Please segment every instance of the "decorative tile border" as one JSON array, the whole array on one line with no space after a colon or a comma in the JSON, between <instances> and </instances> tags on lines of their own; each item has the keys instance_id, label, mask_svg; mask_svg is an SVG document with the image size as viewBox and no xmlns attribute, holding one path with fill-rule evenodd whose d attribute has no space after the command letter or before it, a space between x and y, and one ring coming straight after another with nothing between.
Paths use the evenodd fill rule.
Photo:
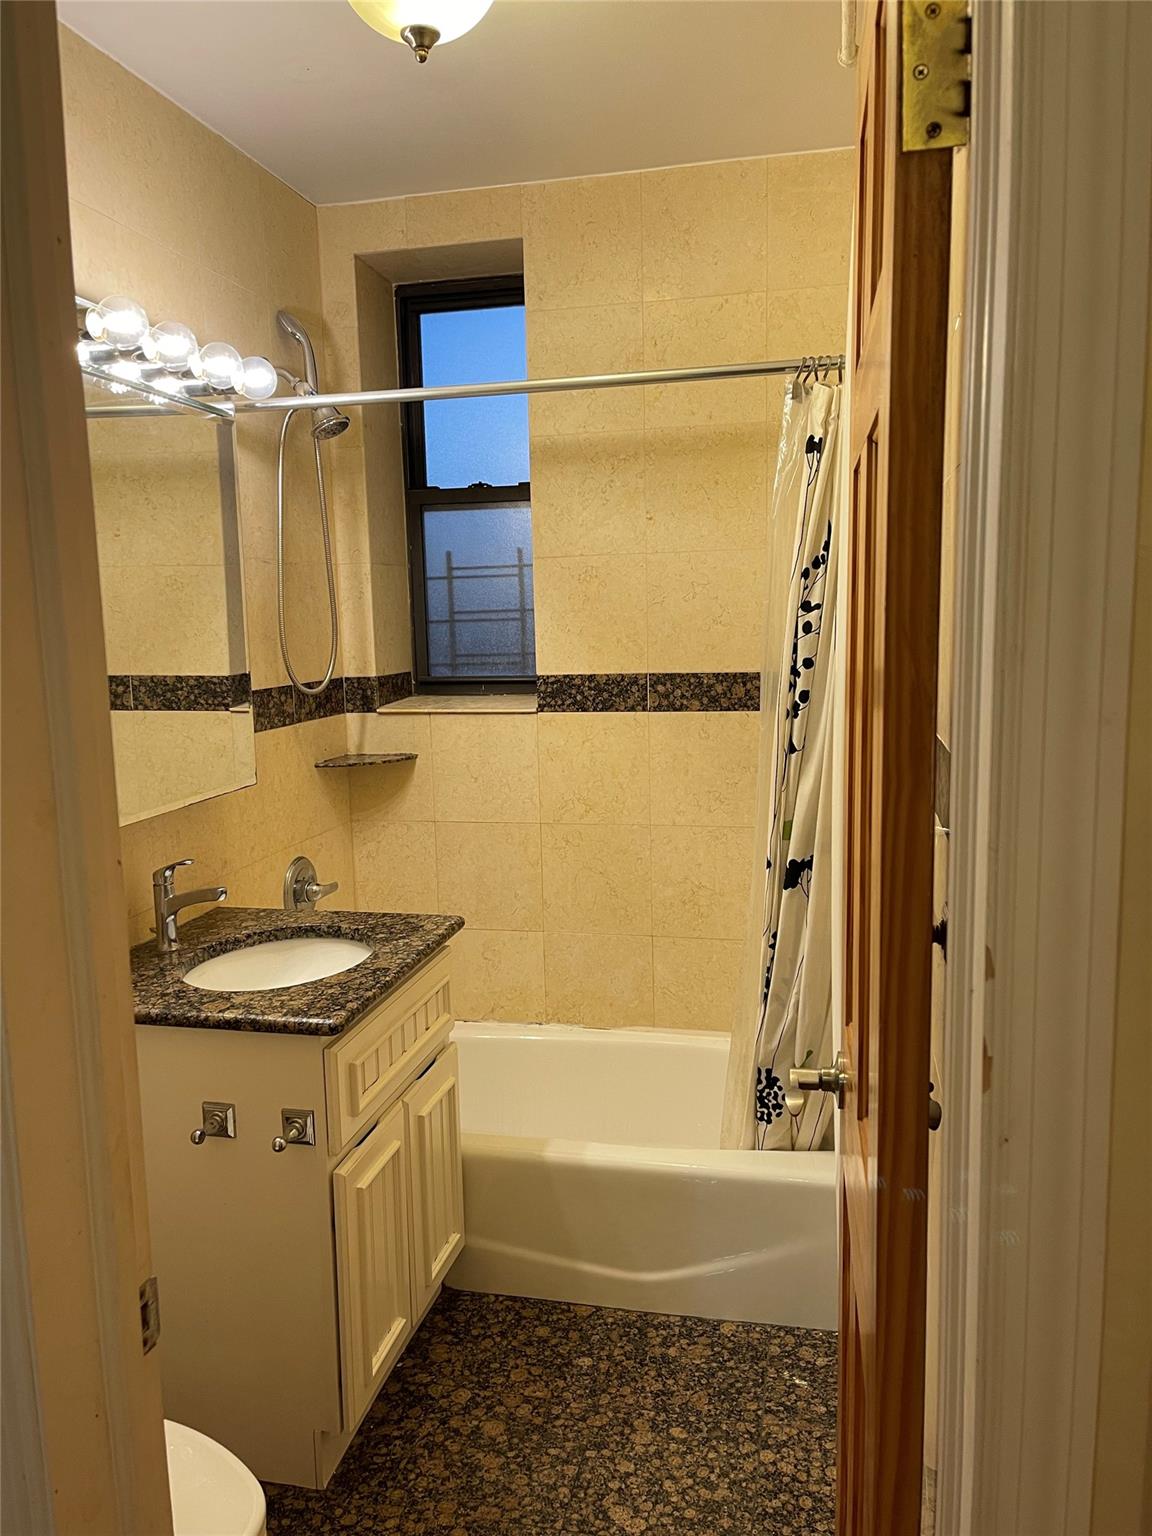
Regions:
<instances>
[{"instance_id":1,"label":"decorative tile border","mask_svg":"<svg viewBox=\"0 0 1152 1536\"><path fill-rule=\"evenodd\" d=\"M543 676L538 679L537 700L539 712L697 712L756 712L760 705L760 675L752 672L697 672L653 674L570 674Z\"/></svg>"},{"instance_id":2,"label":"decorative tile border","mask_svg":"<svg viewBox=\"0 0 1152 1536\"><path fill-rule=\"evenodd\" d=\"M322 695L301 695L289 684L253 689L249 673L231 675L146 676L108 675L109 707L114 711L223 711L251 704L256 733L344 714L375 713L379 706L410 696L414 690L410 673L395 673L374 677L334 678Z\"/></svg>"},{"instance_id":3,"label":"decorative tile border","mask_svg":"<svg viewBox=\"0 0 1152 1536\"><path fill-rule=\"evenodd\" d=\"M378 702L380 706L398 701L403 698L409 697L414 693L413 679L410 673L401 672L377 677L378 691Z\"/></svg>"},{"instance_id":4,"label":"decorative tile border","mask_svg":"<svg viewBox=\"0 0 1152 1536\"><path fill-rule=\"evenodd\" d=\"M314 720L334 717L345 713L344 679L335 676L322 693L314 694L301 693L294 690L294 723L306 723ZM308 686L315 687L320 683L316 680L308 680Z\"/></svg>"},{"instance_id":5,"label":"decorative tile border","mask_svg":"<svg viewBox=\"0 0 1152 1536\"><path fill-rule=\"evenodd\" d=\"M251 703L255 733L347 714L373 714L381 707L413 696L413 680L408 672L366 677L335 677L322 695L301 695L289 684L252 689L248 673L231 676L108 676L109 699L112 710L159 710L180 711L225 710ZM760 676L752 672L694 672L690 673L554 674L537 679L537 709L541 712L592 713L619 712L756 712L760 702Z\"/></svg>"},{"instance_id":6,"label":"decorative tile border","mask_svg":"<svg viewBox=\"0 0 1152 1536\"><path fill-rule=\"evenodd\" d=\"M380 705L411 695L413 688L411 674L398 673L372 677L334 678L323 694L316 696L299 694L290 684L254 690L252 696L255 733L259 733L343 714L374 714Z\"/></svg>"},{"instance_id":7,"label":"decorative tile border","mask_svg":"<svg viewBox=\"0 0 1152 1536\"><path fill-rule=\"evenodd\" d=\"M254 689L252 695L254 733L290 726L295 723L294 699L295 690L289 684L265 688Z\"/></svg>"},{"instance_id":8,"label":"decorative tile border","mask_svg":"<svg viewBox=\"0 0 1152 1536\"><path fill-rule=\"evenodd\" d=\"M755 712L759 710L761 689L760 674L756 672L719 672L715 673L684 673L650 674L648 680L648 707L650 711L665 712Z\"/></svg>"},{"instance_id":9,"label":"decorative tile border","mask_svg":"<svg viewBox=\"0 0 1152 1536\"><path fill-rule=\"evenodd\" d=\"M347 713L374 713L379 707L413 695L413 680L410 673L401 672L373 677L359 677L345 678L345 709Z\"/></svg>"},{"instance_id":10,"label":"decorative tile border","mask_svg":"<svg viewBox=\"0 0 1152 1536\"><path fill-rule=\"evenodd\" d=\"M252 692L249 673L230 675L110 675L108 679L110 708L114 710L189 712L224 711L249 704Z\"/></svg>"},{"instance_id":11,"label":"decorative tile border","mask_svg":"<svg viewBox=\"0 0 1152 1536\"><path fill-rule=\"evenodd\" d=\"M344 681L345 705L345 713L374 713L378 706L378 680L373 677L346 677Z\"/></svg>"},{"instance_id":12,"label":"decorative tile border","mask_svg":"<svg viewBox=\"0 0 1152 1536\"><path fill-rule=\"evenodd\" d=\"M645 711L648 706L648 680L646 674L565 674L539 677L537 685L537 707L540 712L628 712Z\"/></svg>"}]
</instances>

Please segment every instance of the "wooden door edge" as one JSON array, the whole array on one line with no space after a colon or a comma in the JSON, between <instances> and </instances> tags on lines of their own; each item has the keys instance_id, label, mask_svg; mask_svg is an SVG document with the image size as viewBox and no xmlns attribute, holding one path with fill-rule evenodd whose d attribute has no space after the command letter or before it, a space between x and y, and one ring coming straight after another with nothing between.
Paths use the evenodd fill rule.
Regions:
<instances>
[{"instance_id":1,"label":"wooden door edge","mask_svg":"<svg viewBox=\"0 0 1152 1536\"><path fill-rule=\"evenodd\" d=\"M150 1268L139 1102L96 546L81 380L77 373L63 117L55 7L3 0L3 25L4 851L9 892L4 917L4 1017L11 1113L28 1279L24 1338L39 1379L39 1428L59 1529L171 1532L158 1351L143 1353L139 1292Z\"/></svg>"},{"instance_id":2,"label":"wooden door edge","mask_svg":"<svg viewBox=\"0 0 1152 1536\"><path fill-rule=\"evenodd\" d=\"M937 1511L938 1536L963 1536L973 1530L1043 1530L1051 1536L1083 1536L1090 1528L1100 1360L1125 751L1131 620L1145 385L1152 160L1152 101L1141 78L1152 41L1141 4L1042 6L1009 0L976 5L967 314L976 318L965 343L966 402L958 528L954 701L944 1193ZM1026 728L1027 711L1047 729L1067 727L1062 737ZM1059 410L1076 403L1077 431Z\"/></svg>"}]
</instances>

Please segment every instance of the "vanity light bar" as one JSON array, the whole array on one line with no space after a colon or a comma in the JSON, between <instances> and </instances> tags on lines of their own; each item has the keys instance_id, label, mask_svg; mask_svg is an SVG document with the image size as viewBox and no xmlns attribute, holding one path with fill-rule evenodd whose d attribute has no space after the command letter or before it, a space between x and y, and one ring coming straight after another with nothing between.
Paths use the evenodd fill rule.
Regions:
<instances>
[{"instance_id":1,"label":"vanity light bar","mask_svg":"<svg viewBox=\"0 0 1152 1536\"><path fill-rule=\"evenodd\" d=\"M279 380L275 366L263 356L242 357L238 350L226 342L212 342L200 347L192 330L181 322L167 321L152 325L144 308L128 295L112 294L97 303L75 294L76 309L83 313L85 333L77 343L77 355L88 376L103 379L117 393L143 387L158 404L167 398L179 402L189 393L238 396L254 403L274 395Z\"/></svg>"},{"instance_id":2,"label":"vanity light bar","mask_svg":"<svg viewBox=\"0 0 1152 1536\"><path fill-rule=\"evenodd\" d=\"M236 420L233 402L200 398L188 390L164 391L143 383L126 383L122 375L111 374L105 368L81 362L80 371L84 377L91 378L109 387L113 393L130 395L134 398L118 404L86 404L85 415L89 418L108 418L170 416L174 410L199 412L227 422ZM145 394L149 403L139 398Z\"/></svg>"}]
</instances>

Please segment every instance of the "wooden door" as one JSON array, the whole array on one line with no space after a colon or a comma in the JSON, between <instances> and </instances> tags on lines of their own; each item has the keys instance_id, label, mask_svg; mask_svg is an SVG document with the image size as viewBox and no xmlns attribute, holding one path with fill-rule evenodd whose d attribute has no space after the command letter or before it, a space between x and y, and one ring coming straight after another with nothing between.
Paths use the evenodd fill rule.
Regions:
<instances>
[{"instance_id":1,"label":"wooden door","mask_svg":"<svg viewBox=\"0 0 1152 1536\"><path fill-rule=\"evenodd\" d=\"M74 290L55 6L5 0L0 9L3 271L0 364L3 394L2 499L3 857L8 879L3 916L3 1235L0 1257L4 1303L0 1526L5 1532L171 1532L160 1376L164 1347L144 1349L140 1291L153 1272L147 1214L129 965L95 529L82 386L75 359Z\"/></svg>"},{"instance_id":2,"label":"wooden door","mask_svg":"<svg viewBox=\"0 0 1152 1536\"><path fill-rule=\"evenodd\" d=\"M413 1320L409 1244L408 1174L404 1105L398 1102L333 1172L336 1226L344 1429L353 1429L391 1369L411 1333Z\"/></svg>"},{"instance_id":3,"label":"wooden door","mask_svg":"<svg viewBox=\"0 0 1152 1536\"><path fill-rule=\"evenodd\" d=\"M427 1308L464 1243L458 1052L452 1044L405 1096L411 1183L412 1257L415 1313L418 1318Z\"/></svg>"},{"instance_id":4,"label":"wooden door","mask_svg":"<svg viewBox=\"0 0 1152 1536\"><path fill-rule=\"evenodd\" d=\"M850 550L848 591L846 988L843 1049L848 1078L842 1111L839 1536L907 1536L919 1530L922 1470L935 719L951 164L950 149L903 151L900 142L900 2L873 0L863 10L858 93L858 176L850 460Z\"/></svg>"}]
</instances>

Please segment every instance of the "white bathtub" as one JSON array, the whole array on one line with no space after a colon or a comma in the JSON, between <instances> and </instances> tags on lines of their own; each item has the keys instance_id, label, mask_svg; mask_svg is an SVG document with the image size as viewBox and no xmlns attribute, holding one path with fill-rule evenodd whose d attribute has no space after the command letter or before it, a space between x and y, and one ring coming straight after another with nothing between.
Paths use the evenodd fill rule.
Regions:
<instances>
[{"instance_id":1,"label":"white bathtub","mask_svg":"<svg viewBox=\"0 0 1152 1536\"><path fill-rule=\"evenodd\" d=\"M824 1328L835 1328L837 1283L834 1154L722 1151L718 1143L728 1039L717 1034L639 1030L589 1030L565 1026L460 1023L453 1034L460 1052L466 1243L447 1283L463 1289L697 1316Z\"/></svg>"}]
</instances>

